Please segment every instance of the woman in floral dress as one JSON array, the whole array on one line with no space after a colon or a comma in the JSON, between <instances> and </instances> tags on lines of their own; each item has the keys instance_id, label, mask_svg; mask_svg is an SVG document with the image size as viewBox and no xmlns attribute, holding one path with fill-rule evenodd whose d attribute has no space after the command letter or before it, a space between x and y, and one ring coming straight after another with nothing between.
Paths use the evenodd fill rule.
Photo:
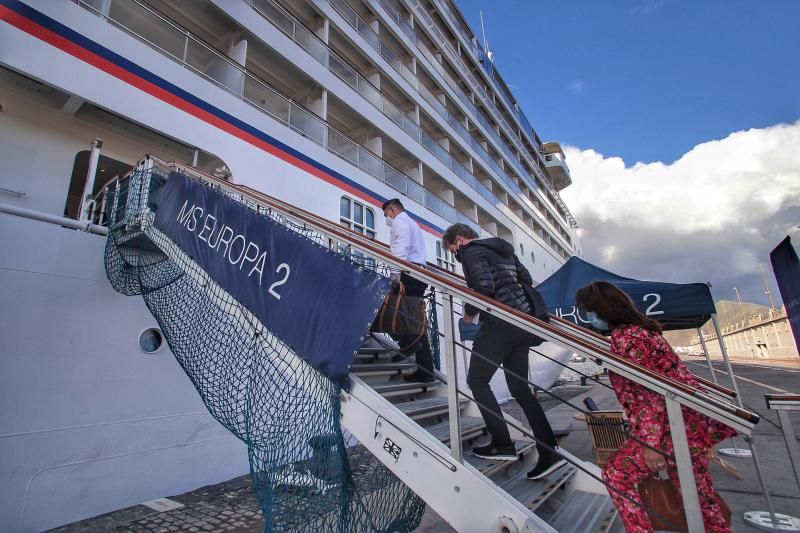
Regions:
<instances>
[{"instance_id":1,"label":"woman in floral dress","mask_svg":"<svg viewBox=\"0 0 800 533\"><path fill-rule=\"evenodd\" d=\"M678 493L680 489L673 452L669 423L663 396L621 376L611 373L610 381L629 421L628 438L603 468L602 473L610 494L628 532L642 533L654 531L647 513L642 506L636 484L665 467ZM602 332L611 331L611 351L618 356L693 387L701 389L696 378L686 367L661 334L662 329L659 323L644 316L627 295L610 283L595 282L579 290L576 296L577 304L594 328ZM709 470L708 452L719 442L735 434L733 429L683 405L682 409L704 523L707 531L724 532L731 531L721 511Z\"/></svg>"}]
</instances>

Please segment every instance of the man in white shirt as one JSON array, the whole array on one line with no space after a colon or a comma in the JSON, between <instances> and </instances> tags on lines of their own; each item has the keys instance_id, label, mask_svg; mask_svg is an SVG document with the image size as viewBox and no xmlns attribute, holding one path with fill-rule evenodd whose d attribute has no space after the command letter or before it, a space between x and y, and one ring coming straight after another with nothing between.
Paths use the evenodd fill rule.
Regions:
<instances>
[{"instance_id":1,"label":"man in white shirt","mask_svg":"<svg viewBox=\"0 0 800 533\"><path fill-rule=\"evenodd\" d=\"M426 264L426 256L423 235L419 226L406 212L400 200L395 198L384 203L382 207L384 213L391 228L390 235L390 244L391 252L397 257L424 268ZM414 353L418 367L413 374L404 377L405 381L424 382L430 382L434 381L432 356L428 337L426 333L414 344L416 337L401 335L396 340L401 347L411 346L404 351L404 355L409 356ZM393 282L399 287L399 283L403 283L407 296L423 297L427 287L424 283L398 271L392 271L391 276Z\"/></svg>"}]
</instances>

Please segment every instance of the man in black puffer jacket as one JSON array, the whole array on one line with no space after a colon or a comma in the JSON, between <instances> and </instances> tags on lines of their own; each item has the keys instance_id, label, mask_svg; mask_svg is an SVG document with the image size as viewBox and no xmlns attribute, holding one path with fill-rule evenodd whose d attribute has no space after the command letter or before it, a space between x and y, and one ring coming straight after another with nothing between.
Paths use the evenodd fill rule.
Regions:
<instances>
[{"instance_id":1,"label":"man in black puffer jacket","mask_svg":"<svg viewBox=\"0 0 800 533\"><path fill-rule=\"evenodd\" d=\"M489 382L499 366L527 379L529 366L529 348L537 342L538 338L484 312L473 347L467 379L492 439L488 445L473 448L473 453L480 457L497 460L517 460L517 453ZM476 232L464 224L455 224L447 229L442 239L443 246L456 254L456 258L462 265L467 284L472 289L524 313L532 314L533 303L528 299L524 285L532 286L532 277L516 256L512 244L500 238L479 239ZM526 380L517 378L506 372L506 381L512 395L522 408L536 438L539 457L536 467L527 474L530 479L540 479L565 464L565 460L552 451L556 446L553 432L541 406L532 393ZM478 310L467 303L465 307L465 320L471 323Z\"/></svg>"}]
</instances>

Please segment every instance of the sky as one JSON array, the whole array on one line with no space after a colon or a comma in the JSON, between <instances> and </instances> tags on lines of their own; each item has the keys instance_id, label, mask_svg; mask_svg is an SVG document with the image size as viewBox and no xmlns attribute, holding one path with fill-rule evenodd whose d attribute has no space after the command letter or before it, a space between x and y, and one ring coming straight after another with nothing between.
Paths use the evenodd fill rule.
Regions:
<instances>
[{"instance_id":1,"label":"sky","mask_svg":"<svg viewBox=\"0 0 800 533\"><path fill-rule=\"evenodd\" d=\"M635 0L625 1L455 0L480 39L480 10L495 64L542 140L558 140L565 149L574 184L561 193L579 223L585 259L625 276L671 282L710 281L715 299L735 300L734 285L744 301L768 304L757 265L763 264L771 292L780 300L769 262L769 252L788 234L800 251L800 0L775 0L757 3L743 0Z\"/></svg>"}]
</instances>

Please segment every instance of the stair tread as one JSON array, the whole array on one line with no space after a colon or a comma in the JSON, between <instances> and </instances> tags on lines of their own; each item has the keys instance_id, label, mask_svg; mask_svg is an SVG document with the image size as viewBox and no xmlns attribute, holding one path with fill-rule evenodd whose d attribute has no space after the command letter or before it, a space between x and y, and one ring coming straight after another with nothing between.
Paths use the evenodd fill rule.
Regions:
<instances>
[{"instance_id":1,"label":"stair tread","mask_svg":"<svg viewBox=\"0 0 800 533\"><path fill-rule=\"evenodd\" d=\"M416 363L410 363L401 362L397 363L357 363L351 365L351 372L358 374L374 372L378 372L397 371L401 372L405 370L413 370L417 367Z\"/></svg>"},{"instance_id":2,"label":"stair tread","mask_svg":"<svg viewBox=\"0 0 800 533\"><path fill-rule=\"evenodd\" d=\"M612 500L607 494L599 494L580 491L575 491L557 511L548 522L556 530L563 533L577 533L606 531L611 523L616 513Z\"/></svg>"},{"instance_id":3,"label":"stair tread","mask_svg":"<svg viewBox=\"0 0 800 533\"><path fill-rule=\"evenodd\" d=\"M432 397L397 403L395 406L405 414L410 417L417 416L424 414L429 414L440 411L447 414L448 401L446 397ZM469 401L465 398L461 398L459 403L463 406Z\"/></svg>"},{"instance_id":4,"label":"stair tread","mask_svg":"<svg viewBox=\"0 0 800 533\"><path fill-rule=\"evenodd\" d=\"M398 381L374 385L372 388L377 392L381 394L392 392L412 391L420 389L423 390L427 390L437 386L439 382L437 381L425 383Z\"/></svg>"},{"instance_id":5,"label":"stair tread","mask_svg":"<svg viewBox=\"0 0 800 533\"><path fill-rule=\"evenodd\" d=\"M358 349L357 355L370 356L372 357L397 353L397 350L387 348L379 347L363 347Z\"/></svg>"},{"instance_id":6,"label":"stair tread","mask_svg":"<svg viewBox=\"0 0 800 533\"><path fill-rule=\"evenodd\" d=\"M523 471L519 473L514 477L501 484L501 488L513 496L530 510L535 511L551 495L574 475L576 468L570 465L559 468L543 479L535 480L531 480L527 478L527 472Z\"/></svg>"},{"instance_id":7,"label":"stair tread","mask_svg":"<svg viewBox=\"0 0 800 533\"><path fill-rule=\"evenodd\" d=\"M479 433L485 428L485 424L482 418L476 417L465 416L461 418L461 426L462 436L469 438L470 435ZM449 443L450 437L449 430L450 432L449 420L444 421L424 428L436 438L444 443Z\"/></svg>"},{"instance_id":8,"label":"stair tread","mask_svg":"<svg viewBox=\"0 0 800 533\"><path fill-rule=\"evenodd\" d=\"M487 459L475 456L471 451L464 454L465 460L472 466L488 477L492 475L496 472L516 463L508 461L500 461ZM519 456L532 452L535 447L534 441L520 440L514 443Z\"/></svg>"},{"instance_id":9,"label":"stair tread","mask_svg":"<svg viewBox=\"0 0 800 533\"><path fill-rule=\"evenodd\" d=\"M385 338L381 339L380 341L373 337L367 337L358 351L358 355L372 355L372 356L392 353L392 354L397 352L400 348L392 340Z\"/></svg>"}]
</instances>

